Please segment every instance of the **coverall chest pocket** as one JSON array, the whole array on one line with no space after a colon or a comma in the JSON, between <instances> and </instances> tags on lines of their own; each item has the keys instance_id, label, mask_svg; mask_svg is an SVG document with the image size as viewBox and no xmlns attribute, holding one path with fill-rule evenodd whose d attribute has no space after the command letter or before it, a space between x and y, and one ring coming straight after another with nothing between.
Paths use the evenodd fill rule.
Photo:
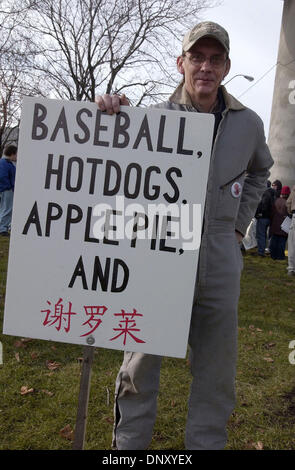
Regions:
<instances>
[{"instance_id":1,"label":"coverall chest pocket","mask_svg":"<svg viewBox=\"0 0 295 470\"><path fill-rule=\"evenodd\" d=\"M228 221L232 221L236 219L238 212L240 204L242 194L243 186L245 171L240 174L223 185L218 188L218 191L216 207L215 219L219 220Z\"/></svg>"}]
</instances>

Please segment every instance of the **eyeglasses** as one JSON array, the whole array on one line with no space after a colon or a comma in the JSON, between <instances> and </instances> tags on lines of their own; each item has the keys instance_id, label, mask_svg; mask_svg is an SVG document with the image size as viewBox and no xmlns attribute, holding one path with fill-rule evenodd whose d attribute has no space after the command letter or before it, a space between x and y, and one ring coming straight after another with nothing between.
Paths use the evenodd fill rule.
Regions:
<instances>
[{"instance_id":1,"label":"eyeglasses","mask_svg":"<svg viewBox=\"0 0 295 470\"><path fill-rule=\"evenodd\" d=\"M223 56L225 55L215 55L208 57L207 57L201 53L194 53L196 54L186 55L185 53L185 55L194 67L195 66L199 66L208 60L209 60L210 65L216 68L222 67L225 63L227 59Z\"/></svg>"}]
</instances>

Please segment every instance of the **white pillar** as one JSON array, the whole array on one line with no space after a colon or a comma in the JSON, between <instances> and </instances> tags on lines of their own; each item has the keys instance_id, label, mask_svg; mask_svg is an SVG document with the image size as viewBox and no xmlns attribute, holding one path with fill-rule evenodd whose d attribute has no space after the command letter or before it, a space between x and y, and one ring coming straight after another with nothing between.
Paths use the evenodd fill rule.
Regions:
<instances>
[{"instance_id":1,"label":"white pillar","mask_svg":"<svg viewBox=\"0 0 295 470\"><path fill-rule=\"evenodd\" d=\"M285 185L292 187L295 183L295 0L284 0L284 4L281 29L278 56L278 62L275 80L269 133L268 144L275 162L271 170L271 180L278 179Z\"/></svg>"}]
</instances>

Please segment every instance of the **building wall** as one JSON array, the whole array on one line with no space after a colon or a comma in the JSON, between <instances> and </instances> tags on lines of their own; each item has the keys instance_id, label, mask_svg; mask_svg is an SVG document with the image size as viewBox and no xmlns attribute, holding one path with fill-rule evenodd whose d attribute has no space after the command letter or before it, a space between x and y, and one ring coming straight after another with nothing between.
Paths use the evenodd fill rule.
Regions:
<instances>
[{"instance_id":1,"label":"building wall","mask_svg":"<svg viewBox=\"0 0 295 470\"><path fill-rule=\"evenodd\" d=\"M276 73L270 125L268 143L275 163L271 171L271 180L278 179L282 181L283 185L287 185L291 186L295 185L295 0L285 0L284 4L278 54L278 63Z\"/></svg>"}]
</instances>

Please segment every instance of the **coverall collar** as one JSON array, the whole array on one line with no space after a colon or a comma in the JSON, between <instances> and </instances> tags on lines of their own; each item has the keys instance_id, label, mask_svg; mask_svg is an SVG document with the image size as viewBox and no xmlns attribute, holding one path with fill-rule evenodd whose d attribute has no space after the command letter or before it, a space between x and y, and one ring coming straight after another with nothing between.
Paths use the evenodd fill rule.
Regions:
<instances>
[{"instance_id":1,"label":"coverall collar","mask_svg":"<svg viewBox=\"0 0 295 470\"><path fill-rule=\"evenodd\" d=\"M188 93L187 92L183 80L178 86L170 97L169 101L176 104L180 104L194 107L194 106ZM246 109L246 107L235 98L227 92L226 88L222 84L220 87L224 98L226 109L230 109L236 111Z\"/></svg>"}]
</instances>

